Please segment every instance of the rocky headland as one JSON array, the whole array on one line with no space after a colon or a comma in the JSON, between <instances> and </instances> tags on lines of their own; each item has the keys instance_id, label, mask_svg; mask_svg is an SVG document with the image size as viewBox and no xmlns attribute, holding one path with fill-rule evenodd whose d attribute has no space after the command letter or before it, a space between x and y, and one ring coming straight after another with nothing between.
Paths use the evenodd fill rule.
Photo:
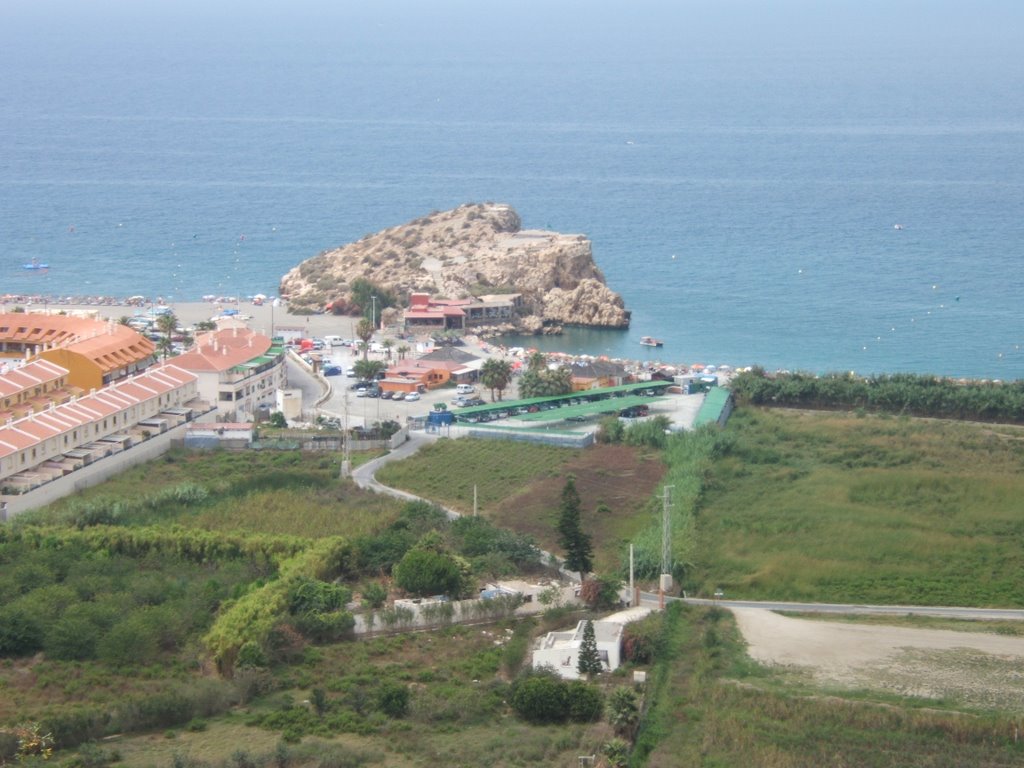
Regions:
<instances>
[{"instance_id":1,"label":"rocky headland","mask_svg":"<svg viewBox=\"0 0 1024 768\"><path fill-rule=\"evenodd\" d=\"M603 274L594 263L590 241L583 235L522 229L519 215L509 204L466 204L452 210L436 212L305 260L282 278L279 294L288 301L290 311L301 313L358 310L352 306L351 284L360 277L394 293L405 306L411 292L425 292L434 297L452 299L513 294L521 295L521 307L513 330L530 333L551 332L566 324L611 328L627 328L631 317L620 296L606 286Z\"/></svg>"}]
</instances>

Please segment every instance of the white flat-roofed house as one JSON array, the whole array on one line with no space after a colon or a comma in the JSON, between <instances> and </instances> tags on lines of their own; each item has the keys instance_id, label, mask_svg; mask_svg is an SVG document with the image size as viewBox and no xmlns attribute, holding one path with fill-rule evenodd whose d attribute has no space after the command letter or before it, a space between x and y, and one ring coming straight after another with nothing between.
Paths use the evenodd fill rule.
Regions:
<instances>
[{"instance_id":1,"label":"white flat-roofed house","mask_svg":"<svg viewBox=\"0 0 1024 768\"><path fill-rule=\"evenodd\" d=\"M577 668L579 653L586 621L580 621L574 631L550 632L540 641L540 645L534 650L532 664L533 669L549 667L564 679L578 679L580 675ZM623 625L615 622L593 621L598 655L605 671L613 671L620 666Z\"/></svg>"}]
</instances>

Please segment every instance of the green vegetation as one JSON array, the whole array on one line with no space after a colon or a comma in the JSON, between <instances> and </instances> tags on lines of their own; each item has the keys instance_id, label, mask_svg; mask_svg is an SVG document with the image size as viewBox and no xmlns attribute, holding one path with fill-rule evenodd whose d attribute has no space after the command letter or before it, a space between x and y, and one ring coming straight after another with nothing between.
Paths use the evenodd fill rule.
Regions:
<instances>
[{"instance_id":1,"label":"green vegetation","mask_svg":"<svg viewBox=\"0 0 1024 768\"><path fill-rule=\"evenodd\" d=\"M440 441L424 448L407 460L385 466L376 474L379 481L387 485L408 490L423 497L465 513L473 512L474 486L477 490L478 512L485 514L496 509L500 502L541 478L558 476L560 467L580 453L576 450L508 441L461 439Z\"/></svg>"},{"instance_id":2,"label":"green vegetation","mask_svg":"<svg viewBox=\"0 0 1024 768\"><path fill-rule=\"evenodd\" d=\"M350 286L349 294L350 310L361 315L372 323L378 324L384 309L399 305L399 300L394 292L369 280L360 277L353 280ZM370 316L375 312L375 317Z\"/></svg>"},{"instance_id":3,"label":"green vegetation","mask_svg":"<svg viewBox=\"0 0 1024 768\"><path fill-rule=\"evenodd\" d=\"M921 420L744 410L735 414L724 437L729 439L699 492L699 511L695 518L691 569L684 583L689 592L709 594L718 586L732 597L900 604L1017 606L1024 591L1024 552L1019 545L1024 531L1019 499L1024 498L1024 442L1018 429Z\"/></svg>"},{"instance_id":4,"label":"green vegetation","mask_svg":"<svg viewBox=\"0 0 1024 768\"><path fill-rule=\"evenodd\" d=\"M609 765L999 765L1024 761L1011 716L947 711L958 702L911 701L859 691L821 691L807 679L763 669L747 660L729 613L678 607L630 626L623 641L626 664L651 664L647 687L636 692L618 675L602 676L600 684L567 683L523 670L533 637L570 621L553 601L545 618L508 623L506 605L479 616L501 623L349 642L355 595L385 631L406 627L409 618L386 604L389 583L423 594L463 590L480 579L538 568L535 537L547 547L556 542L561 495L572 475L580 528L592 536L597 577L581 586L581 596L593 607L615 602L621 554L632 540L647 574L660 571L661 484L672 485L673 553L680 583L695 593L722 587L731 596L903 603L1014 605L1024 591L1019 499L1024 497L1024 436L1019 429L892 418L739 410L727 429L672 435L627 429L613 442L582 451L491 441L442 441L380 474L381 480L469 513L476 485L481 516L451 521L430 503L401 504L361 492L338 477L337 457L293 452L170 454L146 467L0 528L0 724L0 761L19 749L12 726L52 736L58 757L71 765L183 766L334 765L572 765L579 755L603 753ZM438 577L427 587L407 582L404 563L415 577ZM86 743L116 733L127 735L101 748ZM84 745L73 763L67 750Z\"/></svg>"},{"instance_id":5,"label":"green vegetation","mask_svg":"<svg viewBox=\"0 0 1024 768\"><path fill-rule=\"evenodd\" d=\"M529 398L567 394L572 391L572 368L563 365L552 370L548 368L547 359L541 352L533 353L527 362L527 369L520 378L518 384L518 393L520 398Z\"/></svg>"},{"instance_id":6,"label":"green vegetation","mask_svg":"<svg viewBox=\"0 0 1024 768\"><path fill-rule=\"evenodd\" d=\"M567 479L562 492L558 523L557 527L560 546L566 554L565 566L568 570L579 572L582 578L592 569L592 550L590 537L582 530L580 519L580 498L575 486L575 478L570 475Z\"/></svg>"},{"instance_id":7,"label":"green vegetation","mask_svg":"<svg viewBox=\"0 0 1024 768\"><path fill-rule=\"evenodd\" d=\"M303 454L297 451L228 452L222 451L191 453L174 449L159 460L129 470L96 487L88 489L37 512L18 517L9 528L45 522L87 529L94 525L184 527L198 530L289 535L307 538L336 535L355 537L382 529L397 518L402 505L393 499L361 490L339 479L340 457L333 454Z\"/></svg>"},{"instance_id":8,"label":"green vegetation","mask_svg":"<svg viewBox=\"0 0 1024 768\"><path fill-rule=\"evenodd\" d=\"M480 369L480 380L483 386L491 390L491 400L494 401L503 399L503 393L512 381L512 370L511 363L506 360L495 358L488 358Z\"/></svg>"},{"instance_id":9,"label":"green vegetation","mask_svg":"<svg viewBox=\"0 0 1024 768\"><path fill-rule=\"evenodd\" d=\"M644 526L656 526L660 537L660 504L652 504L651 497L666 471L659 455L648 449L606 444L585 451L509 441L461 439L437 441L403 462L384 467L377 475L380 482L430 499L465 514L472 514L475 487L478 514L498 525L530 536L548 551L558 551L557 521L560 499L567 475L574 474L581 499L581 525L591 538L593 547L593 567L600 572L618 571L627 544ZM660 564L660 542L654 546Z\"/></svg>"},{"instance_id":10,"label":"green vegetation","mask_svg":"<svg viewBox=\"0 0 1024 768\"><path fill-rule=\"evenodd\" d=\"M756 368L735 376L729 385L739 401L745 404L824 409L863 410L930 417L1024 424L1024 379L1013 382L961 381L926 375L898 374L864 378L851 374L830 374L823 376L801 373L767 375L763 369Z\"/></svg>"}]
</instances>

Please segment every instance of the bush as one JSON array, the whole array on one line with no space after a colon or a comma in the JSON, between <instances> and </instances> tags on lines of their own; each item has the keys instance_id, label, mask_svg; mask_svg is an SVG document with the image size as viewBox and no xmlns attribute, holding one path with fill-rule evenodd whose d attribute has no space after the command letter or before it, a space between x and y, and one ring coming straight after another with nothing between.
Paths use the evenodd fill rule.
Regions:
<instances>
[{"instance_id":1,"label":"bush","mask_svg":"<svg viewBox=\"0 0 1024 768\"><path fill-rule=\"evenodd\" d=\"M569 705L569 718L575 722L593 722L599 720L604 708L604 699L599 689L582 681L573 681L568 684L567 689Z\"/></svg>"},{"instance_id":2,"label":"bush","mask_svg":"<svg viewBox=\"0 0 1024 768\"><path fill-rule=\"evenodd\" d=\"M388 590L382 583L373 581L364 585L362 589L362 604L364 608L378 609L384 605L388 595Z\"/></svg>"},{"instance_id":3,"label":"bush","mask_svg":"<svg viewBox=\"0 0 1024 768\"><path fill-rule=\"evenodd\" d=\"M380 687L377 692L377 709L392 718L402 718L407 714L409 706L409 691L406 686L396 682L386 681Z\"/></svg>"},{"instance_id":4,"label":"bush","mask_svg":"<svg viewBox=\"0 0 1024 768\"><path fill-rule=\"evenodd\" d=\"M43 629L41 624L35 616L27 607L21 605L0 607L0 655L7 656L20 656L34 653L42 647L43 639Z\"/></svg>"},{"instance_id":5,"label":"bush","mask_svg":"<svg viewBox=\"0 0 1024 768\"><path fill-rule=\"evenodd\" d=\"M305 636L314 642L322 643L335 641L343 638L351 631L355 623L352 614L346 611L334 611L330 612L307 613L295 618L295 627Z\"/></svg>"},{"instance_id":6,"label":"bush","mask_svg":"<svg viewBox=\"0 0 1024 768\"><path fill-rule=\"evenodd\" d=\"M426 549L413 548L394 566L393 573L396 584L403 589L415 595L424 596L442 594L455 596L461 592L462 578L461 570L455 559L449 555Z\"/></svg>"},{"instance_id":7,"label":"bush","mask_svg":"<svg viewBox=\"0 0 1024 768\"><path fill-rule=\"evenodd\" d=\"M607 610L617 608L620 601L619 590L622 584L618 579L611 577L597 577L583 581L581 585L580 592L580 598L591 610Z\"/></svg>"},{"instance_id":8,"label":"bush","mask_svg":"<svg viewBox=\"0 0 1024 768\"><path fill-rule=\"evenodd\" d=\"M653 661L660 645L663 621L661 613L652 613L641 621L631 622L625 626L623 634L623 654L626 661L637 664L648 664Z\"/></svg>"},{"instance_id":9,"label":"bush","mask_svg":"<svg viewBox=\"0 0 1024 768\"><path fill-rule=\"evenodd\" d=\"M351 598L351 591L346 587L313 579L305 578L297 581L290 591L289 596L289 610L291 614L318 613L334 611L344 607Z\"/></svg>"},{"instance_id":10,"label":"bush","mask_svg":"<svg viewBox=\"0 0 1024 768\"><path fill-rule=\"evenodd\" d=\"M84 618L66 616L62 619L57 621L48 631L44 642L44 650L49 658L63 660L83 660L90 659L95 656L96 646L100 636L100 631L98 627Z\"/></svg>"},{"instance_id":11,"label":"bush","mask_svg":"<svg viewBox=\"0 0 1024 768\"><path fill-rule=\"evenodd\" d=\"M236 663L237 667L266 667L268 662L261 646L254 641L248 641L240 647Z\"/></svg>"},{"instance_id":12,"label":"bush","mask_svg":"<svg viewBox=\"0 0 1024 768\"><path fill-rule=\"evenodd\" d=\"M533 673L519 680L514 687L511 700L511 706L522 719L534 724L564 723L569 714L569 706L568 687L564 682L552 674L543 674Z\"/></svg>"}]
</instances>

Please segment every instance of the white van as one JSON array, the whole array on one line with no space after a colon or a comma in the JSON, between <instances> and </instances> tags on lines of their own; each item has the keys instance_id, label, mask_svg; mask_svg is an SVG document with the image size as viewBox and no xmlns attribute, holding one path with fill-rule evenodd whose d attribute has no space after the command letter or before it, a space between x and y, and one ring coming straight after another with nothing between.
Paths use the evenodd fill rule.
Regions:
<instances>
[{"instance_id":1,"label":"white van","mask_svg":"<svg viewBox=\"0 0 1024 768\"><path fill-rule=\"evenodd\" d=\"M335 335L328 335L322 338L325 344L332 347L337 346L343 346L345 340L343 337Z\"/></svg>"},{"instance_id":2,"label":"white van","mask_svg":"<svg viewBox=\"0 0 1024 768\"><path fill-rule=\"evenodd\" d=\"M456 388L456 393L459 395L465 395L474 393L475 389L473 385L464 383L462 384L458 384Z\"/></svg>"}]
</instances>

